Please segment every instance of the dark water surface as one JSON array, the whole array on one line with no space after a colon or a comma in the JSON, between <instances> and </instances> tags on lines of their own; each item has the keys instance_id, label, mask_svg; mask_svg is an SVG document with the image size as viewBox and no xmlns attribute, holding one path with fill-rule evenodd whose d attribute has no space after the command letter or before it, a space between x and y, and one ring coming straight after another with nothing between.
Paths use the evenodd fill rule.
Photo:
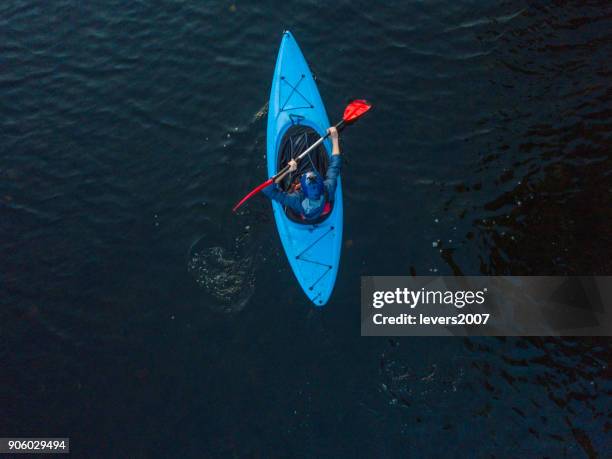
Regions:
<instances>
[{"instance_id":1,"label":"dark water surface","mask_svg":"<svg viewBox=\"0 0 612 459\"><path fill-rule=\"evenodd\" d=\"M612 274L612 69L612 8L609 1L501 2L402 2L395 6L363 2L152 2L19 0L0 3L0 436L70 436L75 457L418 457L607 457L612 438L610 339L366 339L359 336L359 280L361 275L454 274ZM265 178L265 110L276 53L283 29L294 32L315 73L331 119L338 118L347 99L366 96L376 104L375 112L344 136L345 247L335 293L324 310L315 311L298 288L282 251L267 201L255 198L237 218L229 209L243 193Z\"/></svg>"}]
</instances>

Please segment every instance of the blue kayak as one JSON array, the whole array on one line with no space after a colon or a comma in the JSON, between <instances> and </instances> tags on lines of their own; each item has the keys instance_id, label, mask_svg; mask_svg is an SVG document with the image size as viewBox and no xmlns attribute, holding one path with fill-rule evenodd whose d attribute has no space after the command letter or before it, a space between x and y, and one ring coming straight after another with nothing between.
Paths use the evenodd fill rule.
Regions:
<instances>
[{"instance_id":1,"label":"blue kayak","mask_svg":"<svg viewBox=\"0 0 612 459\"><path fill-rule=\"evenodd\" d=\"M298 45L291 33L286 31L283 35L276 63L269 102L267 129L267 160L268 176L273 176L286 164L287 154L294 157L320 136L324 136L330 124L320 95L310 70ZM325 215L313 222L304 221L276 201L272 201L273 213L283 247L295 276L306 295L317 306L324 306L331 296L338 272L342 244L343 212L341 183L339 178L334 197L328 197L332 204ZM300 165L311 165L324 175L327 160L331 157L331 144L328 138L322 143L318 158L316 152L300 161ZM289 182L296 179L290 177Z\"/></svg>"}]
</instances>

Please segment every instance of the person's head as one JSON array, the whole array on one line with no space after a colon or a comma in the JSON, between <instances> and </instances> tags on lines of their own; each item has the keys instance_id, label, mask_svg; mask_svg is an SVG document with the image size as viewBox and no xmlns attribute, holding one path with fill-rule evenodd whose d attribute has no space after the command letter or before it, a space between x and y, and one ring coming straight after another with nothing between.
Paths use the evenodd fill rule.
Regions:
<instances>
[{"instance_id":1,"label":"person's head","mask_svg":"<svg viewBox=\"0 0 612 459\"><path fill-rule=\"evenodd\" d=\"M300 181L302 190L307 198L311 200L319 200L324 191L324 187L323 180L319 174L314 171L309 171L301 175Z\"/></svg>"}]
</instances>

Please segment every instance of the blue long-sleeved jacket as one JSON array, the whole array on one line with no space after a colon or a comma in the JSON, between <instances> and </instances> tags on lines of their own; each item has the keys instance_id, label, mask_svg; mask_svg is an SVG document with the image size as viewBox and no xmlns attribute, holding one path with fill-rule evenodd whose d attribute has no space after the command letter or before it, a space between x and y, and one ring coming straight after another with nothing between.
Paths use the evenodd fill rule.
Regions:
<instances>
[{"instance_id":1,"label":"blue long-sleeved jacket","mask_svg":"<svg viewBox=\"0 0 612 459\"><path fill-rule=\"evenodd\" d=\"M262 190L267 197L280 203L281 205L289 207L300 215L304 215L304 210L302 206L302 202L305 198L304 193L300 190L296 192L289 193L282 190L275 184ZM340 174L342 163L342 159L340 155L332 155L326 174L324 182L324 187L329 200L333 201L337 184L337 179ZM322 200L322 203L318 211L312 212L308 215L308 219L314 219L320 216L324 208L325 200Z\"/></svg>"}]
</instances>

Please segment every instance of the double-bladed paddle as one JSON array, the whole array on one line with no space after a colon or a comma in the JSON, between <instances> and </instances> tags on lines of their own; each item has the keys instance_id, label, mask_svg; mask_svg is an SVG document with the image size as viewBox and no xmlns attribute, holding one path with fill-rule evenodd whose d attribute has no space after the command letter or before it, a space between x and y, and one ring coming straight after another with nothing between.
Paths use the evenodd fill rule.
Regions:
<instances>
[{"instance_id":1,"label":"double-bladed paddle","mask_svg":"<svg viewBox=\"0 0 612 459\"><path fill-rule=\"evenodd\" d=\"M344 111L343 119L334 126L340 132L348 125L353 123L371 108L371 104L364 100L354 100L348 104ZM233 208L233 213L253 196L263 189L275 182L278 183L289 173L290 166L286 165L272 177L256 187L237 203ZM297 157L293 159L298 162L316 148L326 139L330 136L328 132L320 138Z\"/></svg>"}]
</instances>

